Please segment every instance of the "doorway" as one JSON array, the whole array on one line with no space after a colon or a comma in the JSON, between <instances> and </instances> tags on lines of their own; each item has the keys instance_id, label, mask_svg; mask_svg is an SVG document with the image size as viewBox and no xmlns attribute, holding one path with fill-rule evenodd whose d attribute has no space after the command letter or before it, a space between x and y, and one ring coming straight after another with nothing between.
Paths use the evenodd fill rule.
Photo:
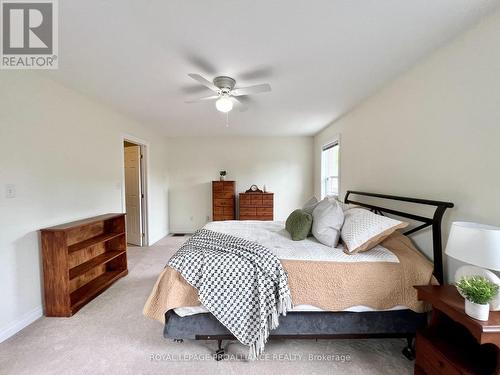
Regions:
<instances>
[{"instance_id":1,"label":"doorway","mask_svg":"<svg viewBox=\"0 0 500 375\"><path fill-rule=\"evenodd\" d=\"M146 145L142 144L124 138L123 144L124 166L124 199L125 203L127 243L131 245L140 246L147 246L147 229L146 178L145 157Z\"/></svg>"}]
</instances>

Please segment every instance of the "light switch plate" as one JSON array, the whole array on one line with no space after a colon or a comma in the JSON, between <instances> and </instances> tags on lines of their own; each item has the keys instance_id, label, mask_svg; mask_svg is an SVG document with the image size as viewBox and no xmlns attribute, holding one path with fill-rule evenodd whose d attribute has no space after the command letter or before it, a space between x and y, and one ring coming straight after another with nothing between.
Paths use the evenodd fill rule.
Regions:
<instances>
[{"instance_id":1,"label":"light switch plate","mask_svg":"<svg viewBox=\"0 0 500 375\"><path fill-rule=\"evenodd\" d=\"M5 197L9 199L15 198L16 196L16 192L15 185L13 184L7 184L5 187Z\"/></svg>"}]
</instances>

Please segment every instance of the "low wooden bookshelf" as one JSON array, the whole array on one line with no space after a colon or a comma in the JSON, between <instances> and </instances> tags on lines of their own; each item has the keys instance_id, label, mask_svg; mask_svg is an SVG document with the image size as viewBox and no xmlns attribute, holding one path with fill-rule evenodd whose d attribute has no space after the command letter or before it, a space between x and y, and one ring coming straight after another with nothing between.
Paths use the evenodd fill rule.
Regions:
<instances>
[{"instance_id":1,"label":"low wooden bookshelf","mask_svg":"<svg viewBox=\"0 0 500 375\"><path fill-rule=\"evenodd\" d=\"M127 266L125 222L125 214L107 214L43 229L41 231L44 283L45 315L51 317L69 317L119 279L128 273Z\"/></svg>"}]
</instances>

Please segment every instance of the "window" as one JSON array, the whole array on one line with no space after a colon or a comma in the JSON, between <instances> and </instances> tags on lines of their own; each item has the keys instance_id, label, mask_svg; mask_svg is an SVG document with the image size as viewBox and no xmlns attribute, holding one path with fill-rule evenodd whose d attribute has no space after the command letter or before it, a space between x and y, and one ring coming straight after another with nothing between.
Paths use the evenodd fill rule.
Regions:
<instances>
[{"instance_id":1,"label":"window","mask_svg":"<svg viewBox=\"0 0 500 375\"><path fill-rule=\"evenodd\" d=\"M321 156L321 193L322 197L333 195L338 197L339 191L339 143L340 142L336 141L324 146L323 145Z\"/></svg>"}]
</instances>

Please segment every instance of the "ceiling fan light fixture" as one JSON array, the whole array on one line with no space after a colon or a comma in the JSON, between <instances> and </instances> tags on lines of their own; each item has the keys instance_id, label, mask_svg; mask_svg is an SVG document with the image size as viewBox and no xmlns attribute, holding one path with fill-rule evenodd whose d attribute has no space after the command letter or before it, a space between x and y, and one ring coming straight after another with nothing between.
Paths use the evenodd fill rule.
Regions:
<instances>
[{"instance_id":1,"label":"ceiling fan light fixture","mask_svg":"<svg viewBox=\"0 0 500 375\"><path fill-rule=\"evenodd\" d=\"M247 106L242 101L238 99L239 97L267 92L271 91L271 86L267 83L246 87L239 87L235 88L236 82L233 78L225 76L218 76L214 78L212 82L198 74L191 74L193 73L187 75L215 93L215 95L207 96L193 100L186 101L186 103L192 103L216 100L216 109L221 112L226 113L230 112L233 108L235 105L240 112L247 111Z\"/></svg>"},{"instance_id":2,"label":"ceiling fan light fixture","mask_svg":"<svg viewBox=\"0 0 500 375\"><path fill-rule=\"evenodd\" d=\"M231 99L226 95L222 95L216 102L216 109L221 112L226 113L232 110L233 108L233 103Z\"/></svg>"}]
</instances>

